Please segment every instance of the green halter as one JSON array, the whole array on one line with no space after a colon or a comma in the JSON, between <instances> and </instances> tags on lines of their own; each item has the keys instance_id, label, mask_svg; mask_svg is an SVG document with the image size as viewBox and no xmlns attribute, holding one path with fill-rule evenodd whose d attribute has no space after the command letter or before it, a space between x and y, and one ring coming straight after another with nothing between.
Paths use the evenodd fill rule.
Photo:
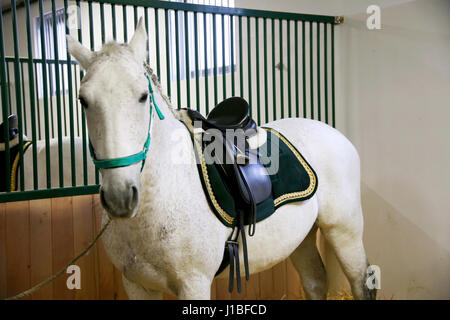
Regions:
<instances>
[{"instance_id":1,"label":"green halter","mask_svg":"<svg viewBox=\"0 0 450 320\"><path fill-rule=\"evenodd\" d=\"M147 73L146 75L149 84L148 87L151 98L150 109L149 107L150 113L148 135L142 151L133 155L118 158L98 160L95 156L95 152L92 144L89 138L89 148L90 152L93 162L97 169L113 168L122 167L128 166L138 162L142 161L141 172L144 166L151 139L150 134L151 123L152 117L152 106L154 106L158 115L159 119L163 120L164 116L158 107L155 100L151 83L151 80Z\"/></svg>"}]
</instances>

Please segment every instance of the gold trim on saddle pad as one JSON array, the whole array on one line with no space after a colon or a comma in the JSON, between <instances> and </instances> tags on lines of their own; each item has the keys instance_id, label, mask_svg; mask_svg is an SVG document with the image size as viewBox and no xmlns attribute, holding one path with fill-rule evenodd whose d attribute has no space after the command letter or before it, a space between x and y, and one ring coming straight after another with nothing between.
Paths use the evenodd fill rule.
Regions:
<instances>
[{"instance_id":1,"label":"gold trim on saddle pad","mask_svg":"<svg viewBox=\"0 0 450 320\"><path fill-rule=\"evenodd\" d=\"M309 196L310 194L314 192L317 182L316 176L312 169L303 157L291 144L287 139L274 129L264 127L262 128L278 136L289 148L300 162L307 172L310 179L310 183L308 188L300 192L295 192L282 195L275 199L274 202L275 207L276 207L289 200L292 200Z\"/></svg>"},{"instance_id":2,"label":"gold trim on saddle pad","mask_svg":"<svg viewBox=\"0 0 450 320\"><path fill-rule=\"evenodd\" d=\"M202 172L207 190L210 197L212 203L217 211L226 222L230 224L233 224L234 220L235 219L231 216L221 208L219 204L214 195L207 170L205 159L202 152L200 151L202 150L201 146L198 141L194 135L194 142L196 145L196 151L200 159L200 161Z\"/></svg>"}]
</instances>

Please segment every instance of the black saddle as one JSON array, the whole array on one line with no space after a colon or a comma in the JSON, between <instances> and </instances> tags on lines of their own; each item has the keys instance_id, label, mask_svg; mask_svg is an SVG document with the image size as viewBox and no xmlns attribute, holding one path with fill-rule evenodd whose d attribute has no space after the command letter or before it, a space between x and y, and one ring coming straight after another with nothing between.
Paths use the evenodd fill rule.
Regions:
<instances>
[{"instance_id":1,"label":"black saddle","mask_svg":"<svg viewBox=\"0 0 450 320\"><path fill-rule=\"evenodd\" d=\"M19 133L17 116L15 114L11 114L7 119L8 123L9 135L9 141L10 141L16 137ZM1 122L0 127L0 143L5 143L4 128L5 124Z\"/></svg>"},{"instance_id":2,"label":"black saddle","mask_svg":"<svg viewBox=\"0 0 450 320\"><path fill-rule=\"evenodd\" d=\"M241 129L245 131L251 129L256 129L256 124L249 115L249 105L245 99L238 97L232 97L223 101L210 111L206 119L198 112L193 110L187 109L189 115L193 121L201 121L203 130L207 130L212 128L224 131L228 129L234 130Z\"/></svg>"},{"instance_id":3,"label":"black saddle","mask_svg":"<svg viewBox=\"0 0 450 320\"><path fill-rule=\"evenodd\" d=\"M256 218L256 206L272 196L272 184L266 169L259 160L259 155L256 150L250 149L247 139L256 134L257 127L255 121L249 116L249 105L245 100L239 97L233 97L220 102L208 115L206 119L199 112L189 109L185 109L193 122L199 121L203 130L205 130L204 135L208 135L208 129L217 129L221 133L214 135L215 139L220 139L223 149L224 159L214 159L215 164L225 184L235 199L237 213L239 213L232 233L226 244L225 250L229 257L230 269L229 291L233 291L234 265L236 263L236 275L239 293L241 291L238 248L237 240L240 233L243 246L245 271L247 280L249 276L247 250L244 226L247 220L249 227L248 235L253 236L255 232ZM204 139L203 143L205 147L216 140ZM223 270L221 265L219 273Z\"/></svg>"}]
</instances>

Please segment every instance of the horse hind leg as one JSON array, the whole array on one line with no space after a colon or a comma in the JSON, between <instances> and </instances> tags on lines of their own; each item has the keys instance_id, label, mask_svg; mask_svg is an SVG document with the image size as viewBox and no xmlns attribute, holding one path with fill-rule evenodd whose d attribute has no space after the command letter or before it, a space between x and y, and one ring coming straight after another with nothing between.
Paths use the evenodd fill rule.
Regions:
<instances>
[{"instance_id":1,"label":"horse hind leg","mask_svg":"<svg viewBox=\"0 0 450 320\"><path fill-rule=\"evenodd\" d=\"M317 300L322 299L326 299L327 295L328 287L326 273L324 266L316 245L316 238L317 226L314 225L310 232L302 242L290 256L293 264L300 276L304 290L307 299Z\"/></svg>"},{"instance_id":2,"label":"horse hind leg","mask_svg":"<svg viewBox=\"0 0 450 320\"><path fill-rule=\"evenodd\" d=\"M362 210L360 205L355 215L346 216L350 219L345 219L340 223L327 226L320 226L321 231L327 241L332 247L347 279L349 280L352 292L354 298L359 300L363 299L372 300L376 298L376 289L369 289L366 284L368 276L367 271L369 264L367 260L362 237L363 233Z\"/></svg>"}]
</instances>

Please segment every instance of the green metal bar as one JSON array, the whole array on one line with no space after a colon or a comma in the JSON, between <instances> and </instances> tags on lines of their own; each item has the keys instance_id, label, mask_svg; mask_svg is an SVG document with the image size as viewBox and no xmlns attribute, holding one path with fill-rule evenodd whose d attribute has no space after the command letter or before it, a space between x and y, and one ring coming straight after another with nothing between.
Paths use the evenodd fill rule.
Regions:
<instances>
[{"instance_id":1,"label":"green metal bar","mask_svg":"<svg viewBox=\"0 0 450 320\"><path fill-rule=\"evenodd\" d=\"M9 68L9 63L6 63L7 82L8 84L8 95L7 93L8 101L8 106L9 114L12 114L13 112L12 108L11 93L11 82ZM13 62L14 62L14 60L10 61Z\"/></svg>"},{"instance_id":2,"label":"green metal bar","mask_svg":"<svg viewBox=\"0 0 450 320\"><path fill-rule=\"evenodd\" d=\"M311 119L314 119L314 95L313 68L313 26L311 22L309 24L310 30L309 28L310 34L310 40L309 44L310 50L310 70L309 68L310 74L310 95L311 107L310 105L311 111Z\"/></svg>"},{"instance_id":3,"label":"green metal bar","mask_svg":"<svg viewBox=\"0 0 450 320\"><path fill-rule=\"evenodd\" d=\"M178 108L181 108L181 89L180 84L181 80L180 75L180 59L179 55L180 51L179 44L180 39L179 38L179 11L175 9L175 34L176 44L175 42L176 48L176 67L177 87L177 104Z\"/></svg>"},{"instance_id":4,"label":"green metal bar","mask_svg":"<svg viewBox=\"0 0 450 320\"><path fill-rule=\"evenodd\" d=\"M234 51L234 16L230 16L230 26L231 46L231 51L230 55L231 59L231 84L232 96L235 96L235 70Z\"/></svg>"},{"instance_id":5,"label":"green metal bar","mask_svg":"<svg viewBox=\"0 0 450 320\"><path fill-rule=\"evenodd\" d=\"M41 125L40 106L38 93L38 90L36 90L36 102L37 108L36 106L37 111L37 115L38 121L37 120L38 126L38 139L41 140L42 140L41 133ZM35 74L34 80L35 88L38 88L37 71L37 63L35 63L34 66L34 76Z\"/></svg>"},{"instance_id":6,"label":"green metal bar","mask_svg":"<svg viewBox=\"0 0 450 320\"><path fill-rule=\"evenodd\" d=\"M70 134L70 144L71 164L71 168L72 186L76 186L76 168L75 161L74 128L74 119L73 114L74 110L73 108L72 73L71 55L68 50L66 55L67 63L68 84L69 104L69 116L70 126L69 130ZM64 6L66 13L68 9L68 0L64 0ZM69 35L69 29L66 23L65 33Z\"/></svg>"},{"instance_id":7,"label":"green metal bar","mask_svg":"<svg viewBox=\"0 0 450 320\"><path fill-rule=\"evenodd\" d=\"M67 136L67 120L66 103L66 99L64 98L62 99L63 107L63 113L64 131L64 136ZM61 80L63 96L65 96L65 79L64 81L65 76L64 71L64 65L60 65L61 71Z\"/></svg>"},{"instance_id":8,"label":"green metal bar","mask_svg":"<svg viewBox=\"0 0 450 320\"><path fill-rule=\"evenodd\" d=\"M52 10L53 30L54 52L55 62L56 60L55 69L55 78L56 82L55 86L56 92L57 110L57 117L58 125L57 129L58 141L58 150L59 172L59 183L60 187L64 187L64 163L63 158L62 135L62 127L61 104L61 99L59 64L58 39L57 35L56 22L56 7L55 0L52 0ZM90 1L89 3L90 7L92 5ZM52 121L53 124L53 118Z\"/></svg>"},{"instance_id":9,"label":"green metal bar","mask_svg":"<svg viewBox=\"0 0 450 320\"><path fill-rule=\"evenodd\" d=\"M316 23L317 29L316 31L317 35L317 62L317 104L318 116L318 120L321 121L321 102L320 95L321 97L320 72L320 23Z\"/></svg>"},{"instance_id":10,"label":"green metal bar","mask_svg":"<svg viewBox=\"0 0 450 320\"><path fill-rule=\"evenodd\" d=\"M11 191L11 178L9 173L11 168L10 159L9 133L8 112L8 108L6 107L8 103L7 98L7 85L6 70L5 51L4 46L3 17L3 13L4 12L0 11L0 79L2 107L2 113L4 126L5 148L5 167L0 169L0 170L4 170L6 179L6 191L9 192Z\"/></svg>"},{"instance_id":11,"label":"green metal bar","mask_svg":"<svg viewBox=\"0 0 450 320\"><path fill-rule=\"evenodd\" d=\"M189 108L191 107L190 98L190 67L189 62L190 58L189 53L189 41L188 32L189 28L188 21L188 13L186 10L184 13L185 30L184 28L185 38L185 52L186 78L186 107Z\"/></svg>"},{"instance_id":12,"label":"green metal bar","mask_svg":"<svg viewBox=\"0 0 450 320\"><path fill-rule=\"evenodd\" d=\"M221 15L222 27L221 25L222 49L222 73L223 93L223 99L225 99L227 95L226 92L226 68L225 49L225 19L224 15Z\"/></svg>"},{"instance_id":13,"label":"green metal bar","mask_svg":"<svg viewBox=\"0 0 450 320\"><path fill-rule=\"evenodd\" d=\"M91 51L94 51L95 47L94 28L93 15L92 6L92 2L89 2L89 24L90 28L89 29L90 43L90 47ZM95 169L95 183L98 184L99 184L99 171L96 167ZM86 163L86 173L87 171L87 161Z\"/></svg>"},{"instance_id":14,"label":"green metal bar","mask_svg":"<svg viewBox=\"0 0 450 320\"><path fill-rule=\"evenodd\" d=\"M25 57L19 57L19 62L24 63L28 63L30 60L28 57L24 58ZM5 57L5 61L8 62L14 63L15 59L14 57ZM56 64L56 61L53 59L49 59L47 58L45 62L48 64ZM31 63L42 63L43 61L44 60L40 59L35 58L31 60L33 62ZM59 64L68 64L67 60L59 60ZM73 61L71 63L72 65L76 65L77 63Z\"/></svg>"},{"instance_id":15,"label":"green metal bar","mask_svg":"<svg viewBox=\"0 0 450 320\"><path fill-rule=\"evenodd\" d=\"M75 196L93 194L98 194L100 186L98 185L92 185L94 186L72 187L60 188L56 189L36 190L19 192L0 193L0 203L40 199L62 197Z\"/></svg>"},{"instance_id":16,"label":"green metal bar","mask_svg":"<svg viewBox=\"0 0 450 320\"><path fill-rule=\"evenodd\" d=\"M40 25L41 47L41 52L43 64L42 65L42 74L43 88L44 102L44 114L45 136L46 172L47 180L46 182L47 188L51 188L51 166L50 147L49 143L50 141L49 136L48 109L48 101L47 76L46 61L45 38L44 30L43 17L43 1L39 0L39 15Z\"/></svg>"},{"instance_id":17,"label":"green metal bar","mask_svg":"<svg viewBox=\"0 0 450 320\"><path fill-rule=\"evenodd\" d=\"M260 125L261 123L261 114L260 107L261 109L260 96L260 74L259 53L259 22L258 18L255 18L255 27L256 47L256 80L257 100L257 124Z\"/></svg>"},{"instance_id":18,"label":"green metal bar","mask_svg":"<svg viewBox=\"0 0 450 320\"><path fill-rule=\"evenodd\" d=\"M248 93L249 97L248 100L250 108L249 109L249 114L252 115L252 87L252 83L251 74L252 76L251 68L252 64L251 57L251 21L250 17L247 17L247 40L248 38L247 44L248 50L247 54L248 62Z\"/></svg>"},{"instance_id":19,"label":"green metal bar","mask_svg":"<svg viewBox=\"0 0 450 320\"><path fill-rule=\"evenodd\" d=\"M271 18L271 25L272 31L271 29L272 35L272 77L273 97L273 120L277 120L276 111L276 80L275 61L275 20Z\"/></svg>"},{"instance_id":20,"label":"green metal bar","mask_svg":"<svg viewBox=\"0 0 450 320\"><path fill-rule=\"evenodd\" d=\"M335 40L334 33L334 24L331 24L331 68L332 74L331 76L332 84L332 126L334 127L336 126L335 111L335 68L334 41Z\"/></svg>"},{"instance_id":21,"label":"green metal bar","mask_svg":"<svg viewBox=\"0 0 450 320\"><path fill-rule=\"evenodd\" d=\"M325 110L325 121L328 125L329 123L328 110L328 61L328 56L327 52L328 52L327 44L328 40L327 41L328 24L324 24L324 84L325 102L324 106Z\"/></svg>"},{"instance_id":22,"label":"green metal bar","mask_svg":"<svg viewBox=\"0 0 450 320\"><path fill-rule=\"evenodd\" d=\"M159 14L158 9L155 9L155 23L156 43L156 53L157 53L156 57L157 73L158 77L161 77L160 54L160 34L159 27ZM147 13L147 9L145 12ZM145 16L148 17L148 15Z\"/></svg>"},{"instance_id":23,"label":"green metal bar","mask_svg":"<svg viewBox=\"0 0 450 320\"><path fill-rule=\"evenodd\" d=\"M263 37L264 45L264 86L265 106L265 123L269 122L268 105L268 79L268 74L267 47L267 18L264 18L264 33Z\"/></svg>"},{"instance_id":24,"label":"green metal bar","mask_svg":"<svg viewBox=\"0 0 450 320\"><path fill-rule=\"evenodd\" d=\"M240 95L243 99L244 96L243 79L243 59L242 40L242 16L239 16L239 59L240 79Z\"/></svg>"},{"instance_id":25,"label":"green metal bar","mask_svg":"<svg viewBox=\"0 0 450 320\"><path fill-rule=\"evenodd\" d=\"M88 180L87 159L87 143L86 120L84 110L84 108L81 108L81 129L82 140L83 162L83 181L84 185L88 185ZM79 28L78 31L78 40L81 44L82 42L82 35L81 28ZM84 72L83 72L80 67L79 71L80 73L80 83L84 76ZM77 5L79 6L79 1L77 1ZM78 92L77 88L75 92ZM81 24L82 26L82 22L80 20ZM82 18L81 16L80 19Z\"/></svg>"},{"instance_id":26,"label":"green metal bar","mask_svg":"<svg viewBox=\"0 0 450 320\"><path fill-rule=\"evenodd\" d=\"M171 83L170 60L171 56L169 43L170 34L169 36L169 26L168 22L169 18L168 16L169 12L165 8L164 13L165 11L165 23L166 43L166 63L167 83L167 93L170 98L171 94Z\"/></svg>"},{"instance_id":27,"label":"green metal bar","mask_svg":"<svg viewBox=\"0 0 450 320\"><path fill-rule=\"evenodd\" d=\"M54 119L53 97L52 99L54 90L53 88L52 65L50 64L46 64L46 66L48 69L49 79L48 77L49 82L50 98L50 109L51 129L51 138L55 138Z\"/></svg>"},{"instance_id":28,"label":"green metal bar","mask_svg":"<svg viewBox=\"0 0 450 320\"><path fill-rule=\"evenodd\" d=\"M123 29L124 43L126 43L128 42L127 21L127 7L124 3L122 6L122 11L123 25Z\"/></svg>"},{"instance_id":29,"label":"green metal bar","mask_svg":"<svg viewBox=\"0 0 450 320\"><path fill-rule=\"evenodd\" d=\"M303 117L306 118L306 91L306 60L305 53L306 55L305 44L305 23L306 22L302 21L302 75L303 95Z\"/></svg>"},{"instance_id":30,"label":"green metal bar","mask_svg":"<svg viewBox=\"0 0 450 320\"><path fill-rule=\"evenodd\" d=\"M198 38L198 13L194 11L194 33L195 49L194 54L195 52L195 61L196 89L196 110L199 111L200 109L200 98L199 77L199 64L198 49L199 45Z\"/></svg>"},{"instance_id":31,"label":"green metal bar","mask_svg":"<svg viewBox=\"0 0 450 320\"><path fill-rule=\"evenodd\" d=\"M105 23L104 8L104 4L102 3L100 3L100 12L101 30L101 34L102 44L104 44L106 40L105 37Z\"/></svg>"},{"instance_id":32,"label":"green metal bar","mask_svg":"<svg viewBox=\"0 0 450 320\"><path fill-rule=\"evenodd\" d=\"M207 21L207 15L203 13L203 24L204 44L204 48L205 72L205 104L206 114L210 113L209 112L209 85L208 81L209 76L208 63L208 52L207 43L208 45L207 36L207 31L206 27Z\"/></svg>"},{"instance_id":33,"label":"green metal bar","mask_svg":"<svg viewBox=\"0 0 450 320\"><path fill-rule=\"evenodd\" d=\"M115 4L111 4L111 9L112 21L112 25L113 39L116 40L117 40L117 36L116 21L116 9Z\"/></svg>"},{"instance_id":34,"label":"green metal bar","mask_svg":"<svg viewBox=\"0 0 450 320\"><path fill-rule=\"evenodd\" d=\"M335 16L304 14L270 11L226 7L216 6L201 5L186 3L151 0L95 0L96 2L103 3L133 5L141 7L146 7L187 11L195 11L205 13L230 15L252 17L259 17L264 18L293 20L326 22L331 23L335 23Z\"/></svg>"},{"instance_id":35,"label":"green metal bar","mask_svg":"<svg viewBox=\"0 0 450 320\"><path fill-rule=\"evenodd\" d=\"M28 132L27 127L26 102L25 91L24 79L23 64L23 63L24 62L20 62L20 70L21 88L22 95L23 109L23 122L24 132L25 136Z\"/></svg>"},{"instance_id":36,"label":"green metal bar","mask_svg":"<svg viewBox=\"0 0 450 320\"><path fill-rule=\"evenodd\" d=\"M217 67L217 43L216 24L216 16L214 13L213 18L213 48L214 68L214 105L218 105L218 97L217 80L217 76L218 72Z\"/></svg>"},{"instance_id":37,"label":"green metal bar","mask_svg":"<svg viewBox=\"0 0 450 320\"><path fill-rule=\"evenodd\" d=\"M280 62L280 94L281 114L281 118L285 117L284 110L284 78L283 71L284 73L283 66L283 21L279 19L279 42Z\"/></svg>"},{"instance_id":38,"label":"green metal bar","mask_svg":"<svg viewBox=\"0 0 450 320\"><path fill-rule=\"evenodd\" d=\"M80 121L78 109L79 111L80 109L79 99L75 99L76 103L76 109L75 107L76 113L77 132L77 136L80 136ZM79 71L77 73L77 66L74 66L74 73L75 79L74 83L75 87L74 93L75 92L77 96L78 93L78 74L82 75L80 74L83 72Z\"/></svg>"},{"instance_id":39,"label":"green metal bar","mask_svg":"<svg viewBox=\"0 0 450 320\"><path fill-rule=\"evenodd\" d=\"M290 53L291 49L290 43L291 45L291 21L287 20L287 49L288 69L288 116L292 118L292 113L291 94L291 57Z\"/></svg>"},{"instance_id":40,"label":"green metal bar","mask_svg":"<svg viewBox=\"0 0 450 320\"><path fill-rule=\"evenodd\" d=\"M296 103L296 117L299 117L299 79L298 75L299 71L299 62L298 55L299 57L298 49L299 45L298 44L298 21L295 21L295 83Z\"/></svg>"},{"instance_id":41,"label":"green metal bar","mask_svg":"<svg viewBox=\"0 0 450 320\"><path fill-rule=\"evenodd\" d=\"M30 0L25 0L26 14L27 43L28 53L28 71L30 99L31 126L33 144L32 145L33 170L33 188L36 189L38 188L37 154L36 133L36 120L35 107L36 109L35 100L35 92L34 79L33 68L33 55L31 29L30 4Z\"/></svg>"}]
</instances>

